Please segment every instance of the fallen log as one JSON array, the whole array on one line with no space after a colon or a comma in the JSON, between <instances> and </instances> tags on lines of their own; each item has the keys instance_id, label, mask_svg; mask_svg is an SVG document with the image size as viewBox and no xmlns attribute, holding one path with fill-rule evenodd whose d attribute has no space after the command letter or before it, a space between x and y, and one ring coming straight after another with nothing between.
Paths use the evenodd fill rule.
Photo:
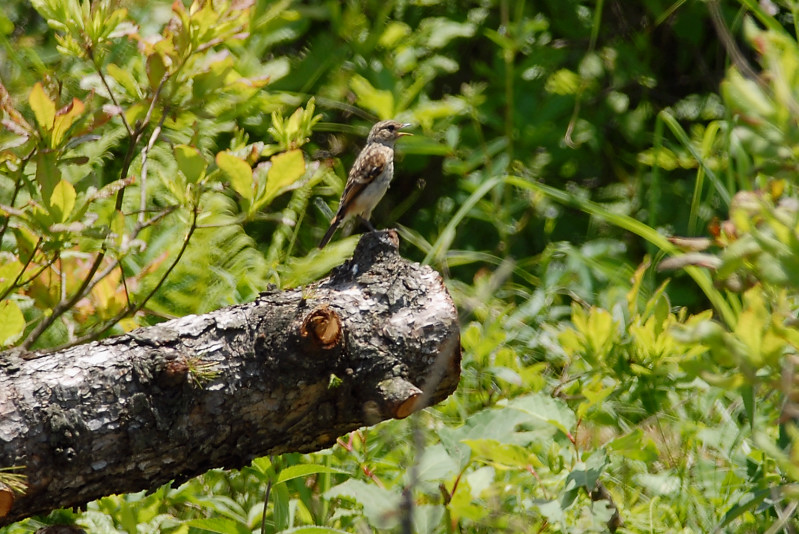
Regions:
<instances>
[{"instance_id":1,"label":"fallen log","mask_svg":"<svg viewBox=\"0 0 799 534\"><path fill-rule=\"evenodd\" d=\"M254 302L172 320L115 337L48 354L0 353L0 468L18 468L28 484L22 495L0 485L0 526L58 508L75 507L106 495L152 489L171 481L179 483L213 468L242 468L261 455L324 450L346 432L390 418L401 418L447 397L457 386L460 369L460 344L457 312L438 272L400 258L395 231L368 233L360 241L352 259L337 268L327 278L303 288L262 293Z\"/></svg>"}]
</instances>

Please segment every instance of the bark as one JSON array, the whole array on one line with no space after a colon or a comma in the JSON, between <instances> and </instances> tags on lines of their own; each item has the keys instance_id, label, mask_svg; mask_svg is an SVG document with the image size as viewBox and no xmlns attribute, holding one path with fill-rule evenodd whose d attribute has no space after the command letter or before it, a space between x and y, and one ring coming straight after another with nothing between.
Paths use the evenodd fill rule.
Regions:
<instances>
[{"instance_id":1,"label":"bark","mask_svg":"<svg viewBox=\"0 0 799 534\"><path fill-rule=\"evenodd\" d=\"M113 338L45 355L0 354L0 467L18 467L27 478L27 491L16 498L0 520L0 526L57 508L79 506L105 495L155 488L170 481L178 483L213 468L240 468L263 455L314 451L329 447L343 433L393 417L400 418L445 398L457 387L460 369L460 345L457 313L439 275L431 269L402 259L398 253L396 232L369 233L361 239L353 258L334 270L327 279L300 289L265 292L252 303L225 308L205 315L184 317ZM12 493L0 483L0 496L7 497Z\"/></svg>"}]
</instances>

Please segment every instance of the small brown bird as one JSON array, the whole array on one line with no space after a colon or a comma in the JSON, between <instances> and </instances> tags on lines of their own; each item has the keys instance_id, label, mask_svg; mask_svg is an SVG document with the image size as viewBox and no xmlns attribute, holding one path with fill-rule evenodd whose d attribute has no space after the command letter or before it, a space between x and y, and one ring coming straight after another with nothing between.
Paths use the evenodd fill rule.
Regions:
<instances>
[{"instance_id":1,"label":"small brown bird","mask_svg":"<svg viewBox=\"0 0 799 534\"><path fill-rule=\"evenodd\" d=\"M393 174L394 144L399 137L413 135L400 129L410 127L411 123L402 123L392 120L385 120L375 124L369 134L366 145L359 154L349 173L336 215L332 219L330 226L319 245L320 250L327 244L340 224L351 217L358 217L371 231L375 230L369 221L372 212L388 190Z\"/></svg>"}]
</instances>

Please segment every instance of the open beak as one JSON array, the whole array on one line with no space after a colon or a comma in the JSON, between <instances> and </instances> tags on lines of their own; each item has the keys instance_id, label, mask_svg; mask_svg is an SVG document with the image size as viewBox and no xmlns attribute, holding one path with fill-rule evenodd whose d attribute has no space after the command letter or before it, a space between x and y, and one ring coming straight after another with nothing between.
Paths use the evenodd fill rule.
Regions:
<instances>
[{"instance_id":1,"label":"open beak","mask_svg":"<svg viewBox=\"0 0 799 534\"><path fill-rule=\"evenodd\" d=\"M409 132L398 132L396 137L408 136L412 136L413 134ZM405 123L400 127L403 128L408 128L414 125L411 123Z\"/></svg>"}]
</instances>

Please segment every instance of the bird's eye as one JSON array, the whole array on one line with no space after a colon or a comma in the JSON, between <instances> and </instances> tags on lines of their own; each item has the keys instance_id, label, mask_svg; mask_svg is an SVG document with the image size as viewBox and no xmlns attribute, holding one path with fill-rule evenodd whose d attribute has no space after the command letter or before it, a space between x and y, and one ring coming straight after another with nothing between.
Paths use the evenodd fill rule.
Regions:
<instances>
[{"instance_id":1,"label":"bird's eye","mask_svg":"<svg viewBox=\"0 0 799 534\"><path fill-rule=\"evenodd\" d=\"M394 131L395 127L394 125L388 125L387 128L390 131Z\"/></svg>"}]
</instances>

